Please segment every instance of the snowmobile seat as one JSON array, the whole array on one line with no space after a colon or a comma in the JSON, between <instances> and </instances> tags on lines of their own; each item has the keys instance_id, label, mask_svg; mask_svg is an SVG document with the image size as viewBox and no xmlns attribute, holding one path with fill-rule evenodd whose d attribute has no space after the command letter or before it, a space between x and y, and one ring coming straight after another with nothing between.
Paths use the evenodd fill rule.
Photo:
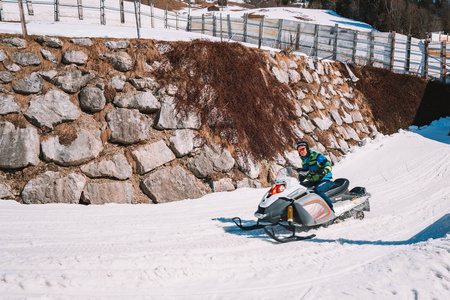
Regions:
<instances>
[{"instance_id":1,"label":"snowmobile seat","mask_svg":"<svg viewBox=\"0 0 450 300\"><path fill-rule=\"evenodd\" d=\"M331 189L324 193L330 198L341 193L345 193L348 189L349 185L349 180L344 178L339 178L335 180Z\"/></svg>"}]
</instances>

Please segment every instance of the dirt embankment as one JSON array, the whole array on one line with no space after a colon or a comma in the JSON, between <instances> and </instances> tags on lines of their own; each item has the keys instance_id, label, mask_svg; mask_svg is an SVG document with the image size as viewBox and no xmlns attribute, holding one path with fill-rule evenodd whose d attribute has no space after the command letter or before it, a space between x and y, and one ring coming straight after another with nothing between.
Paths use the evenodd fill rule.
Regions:
<instances>
[{"instance_id":1,"label":"dirt embankment","mask_svg":"<svg viewBox=\"0 0 450 300\"><path fill-rule=\"evenodd\" d=\"M422 126L430 124L434 120L438 119L442 117L450 116L450 85L446 85L439 82L425 80L417 76L393 73L385 69L371 67L353 68L354 73L361 79L355 85L356 89L363 93L368 101L377 124L379 131L385 134L391 134L403 128L404 129L412 125Z\"/></svg>"}]
</instances>

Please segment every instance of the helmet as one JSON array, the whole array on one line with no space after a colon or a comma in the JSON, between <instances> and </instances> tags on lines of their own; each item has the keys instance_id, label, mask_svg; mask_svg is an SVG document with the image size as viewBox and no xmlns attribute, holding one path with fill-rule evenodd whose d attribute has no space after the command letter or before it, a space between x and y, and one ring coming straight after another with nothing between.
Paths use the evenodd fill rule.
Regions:
<instances>
[{"instance_id":1,"label":"helmet","mask_svg":"<svg viewBox=\"0 0 450 300\"><path fill-rule=\"evenodd\" d=\"M308 143L305 141L300 141L299 143L298 141L296 148L297 146L297 151L298 149L298 148L302 146L306 147L306 149L307 153L305 157L308 157L310 153L310 149ZM300 156L300 153L299 154Z\"/></svg>"},{"instance_id":2,"label":"helmet","mask_svg":"<svg viewBox=\"0 0 450 300\"><path fill-rule=\"evenodd\" d=\"M302 141L298 142L296 147L297 149L301 146L305 146L308 152L309 150L309 146L307 142L305 141Z\"/></svg>"}]
</instances>

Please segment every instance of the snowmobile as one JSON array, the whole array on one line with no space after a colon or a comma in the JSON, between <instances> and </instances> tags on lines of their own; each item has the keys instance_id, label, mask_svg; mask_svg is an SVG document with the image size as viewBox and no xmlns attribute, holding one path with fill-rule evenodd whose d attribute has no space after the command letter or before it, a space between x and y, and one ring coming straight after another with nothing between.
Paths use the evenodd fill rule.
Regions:
<instances>
[{"instance_id":1,"label":"snowmobile","mask_svg":"<svg viewBox=\"0 0 450 300\"><path fill-rule=\"evenodd\" d=\"M364 211L370 211L369 199L370 195L364 187L355 187L349 191L349 180L344 178L339 178L335 180L331 189L325 193L333 204L334 212L328 205L324 199L314 192L313 188L309 188L302 185L298 178L306 178L308 174L314 171L300 171L290 166L281 169L278 173L277 177L272 186L263 197L254 215L257 219L257 223L253 225L247 226L243 225L241 218L236 217L231 220L240 228L244 230L253 230L263 228L266 233L273 239L278 242L285 242L309 239L315 237L314 234L306 236L296 236L296 230L306 231L310 228L322 226L327 226L345 219L353 217L359 219L364 219ZM279 237L275 234L274 225L280 225L293 233L288 237Z\"/></svg>"}]
</instances>

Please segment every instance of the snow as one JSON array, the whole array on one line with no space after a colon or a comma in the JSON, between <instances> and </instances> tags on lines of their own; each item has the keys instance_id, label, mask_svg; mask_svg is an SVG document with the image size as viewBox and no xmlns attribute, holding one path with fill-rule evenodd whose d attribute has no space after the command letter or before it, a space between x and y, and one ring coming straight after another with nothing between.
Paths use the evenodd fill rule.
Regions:
<instances>
[{"instance_id":1,"label":"snow","mask_svg":"<svg viewBox=\"0 0 450 300\"><path fill-rule=\"evenodd\" d=\"M86 37L132 38L137 37L136 23L134 15L134 6L132 2L124 1L125 17L125 24L120 23L119 1L105 1L107 8L105 12L106 22L108 26L100 25L99 0L83 0L83 20L78 20L78 10L74 7L62 6L77 4L72 0L60 0L60 22L54 22L54 8L50 1L42 1L32 4L34 15L29 15L24 3L28 34L35 35L43 34L56 36L61 35L72 37ZM228 15L232 18L243 18L244 13L259 15L264 15L265 18L282 19L332 26L336 24L343 28L364 31L370 31L375 29L366 23L344 18L329 10L320 10L289 7L279 7L255 9L244 9L231 3L229 7L225 7L214 14ZM150 9L147 5L141 4L142 19L141 38L164 40L176 40L176 36L182 40L202 39L219 40L210 36L182 31L164 30L164 10L154 8L154 24L155 28L151 28ZM4 2L2 11L3 21L20 21L19 10L16 2ZM21 33L21 23L0 22L0 33ZM209 17L214 12L208 12L206 8L201 8L197 5L192 4L190 12L192 16L200 16L204 14ZM181 16L186 18L190 8L186 7L177 12ZM187 24L180 19L179 28L184 28ZM173 28L174 18L171 14L170 18ZM244 1L236 1L237 4Z\"/></svg>"},{"instance_id":2,"label":"snow","mask_svg":"<svg viewBox=\"0 0 450 300\"><path fill-rule=\"evenodd\" d=\"M209 194L201 198L156 205L117 205L86 206L62 204L23 205L11 200L0 200L0 299L290 299L447 299L450 292L450 135L450 116L422 128L413 127L389 136L380 135L375 139L355 148L333 167L334 176L349 178L351 186L364 186L371 195L371 210L363 220L351 219L328 227L310 230L318 236L311 240L279 245L269 239L263 230L242 231L233 224L232 218L239 215L247 225L254 221L253 214L266 189L241 189L231 192ZM104 26L56 23L32 23L27 27L31 34L63 35L70 36L134 37L133 28ZM188 40L200 36L180 31L144 29L144 38ZM20 24L0 22L0 33L20 33Z\"/></svg>"},{"instance_id":3,"label":"snow","mask_svg":"<svg viewBox=\"0 0 450 300\"><path fill-rule=\"evenodd\" d=\"M63 204L24 205L8 200L0 201L0 299L393 299L447 299L450 287L450 185L450 135L450 116L426 127L403 130L390 136L381 136L355 149L333 168L335 176L350 178L351 186L365 186L371 194L371 210L363 220L351 219L328 227L310 230L318 236L311 240L286 244L276 244L261 230L248 232L240 230L231 222L233 217L240 216L247 225L254 220L253 214L266 189L241 189L231 192L209 194L201 198L156 205L117 205L87 206Z\"/></svg>"}]
</instances>

